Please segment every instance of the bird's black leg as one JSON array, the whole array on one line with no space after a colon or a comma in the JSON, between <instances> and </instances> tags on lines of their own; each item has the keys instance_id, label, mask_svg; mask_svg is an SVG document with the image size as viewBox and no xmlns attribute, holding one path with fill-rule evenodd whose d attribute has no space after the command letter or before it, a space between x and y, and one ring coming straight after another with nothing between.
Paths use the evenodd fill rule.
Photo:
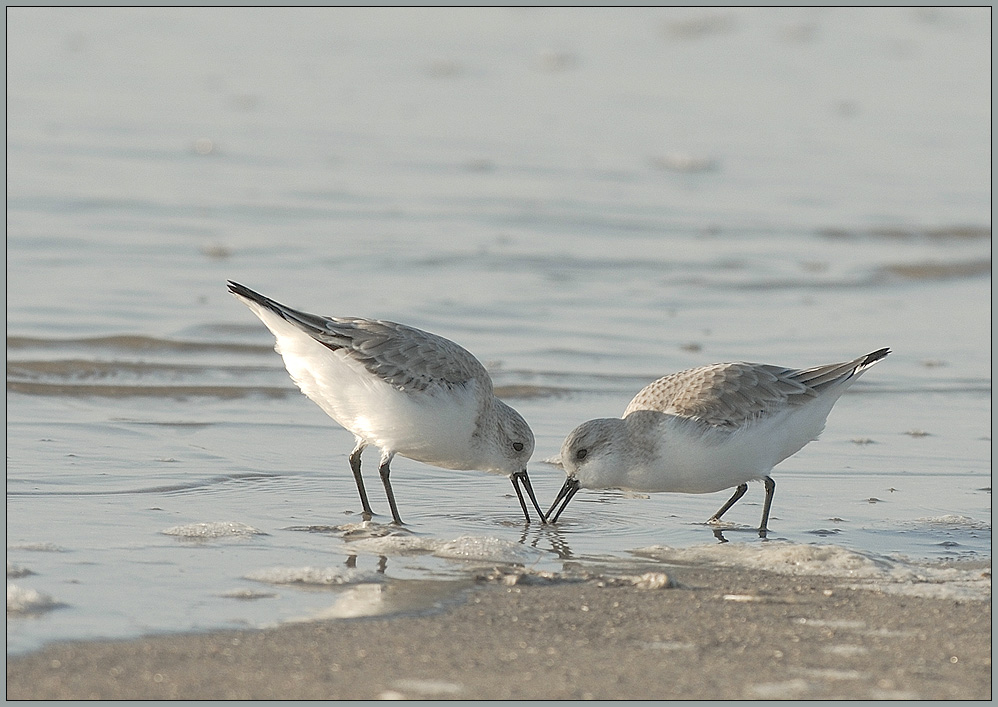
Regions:
<instances>
[{"instance_id":1,"label":"bird's black leg","mask_svg":"<svg viewBox=\"0 0 998 707\"><path fill-rule=\"evenodd\" d=\"M379 473L383 483L390 506L394 522L399 525L404 525L399 515L389 477L391 472L390 467L390 459L384 460L379 468Z\"/></svg>"},{"instance_id":2,"label":"bird's black leg","mask_svg":"<svg viewBox=\"0 0 998 707\"><path fill-rule=\"evenodd\" d=\"M736 489L733 495L712 517L708 519L707 523L718 521L725 512L733 505L747 492L748 486L746 483L741 483Z\"/></svg>"},{"instance_id":3,"label":"bird's black leg","mask_svg":"<svg viewBox=\"0 0 998 707\"><path fill-rule=\"evenodd\" d=\"M370 506L361 474L361 454L363 450L364 446L358 446L351 454L349 458L350 465L355 479L362 503L364 513L366 517L365 520L369 520L373 516L373 512Z\"/></svg>"},{"instance_id":4,"label":"bird's black leg","mask_svg":"<svg viewBox=\"0 0 998 707\"><path fill-rule=\"evenodd\" d=\"M768 476L764 478L764 482L766 493L761 523L759 530L760 537L766 537L768 520L776 485L774 480Z\"/></svg>"}]
</instances>

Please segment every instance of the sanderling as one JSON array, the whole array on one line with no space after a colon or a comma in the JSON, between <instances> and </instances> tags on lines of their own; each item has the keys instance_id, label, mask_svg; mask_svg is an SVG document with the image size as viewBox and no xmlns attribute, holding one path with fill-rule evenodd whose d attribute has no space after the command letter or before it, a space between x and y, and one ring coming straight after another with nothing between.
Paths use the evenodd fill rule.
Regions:
<instances>
[{"instance_id":1,"label":"sanderling","mask_svg":"<svg viewBox=\"0 0 998 707\"><path fill-rule=\"evenodd\" d=\"M546 515L554 523L580 488L613 488L650 492L709 493L736 487L734 494L707 522L714 523L747 492L747 481L763 479L766 495L759 532L764 537L776 484L769 475L773 467L818 437L835 402L859 375L891 352L887 347L848 362L830 364L802 370L752 363L720 363L692 369L665 376L643 388L630 402L621 418L595 419L583 423L570 433L561 447L561 459L568 477Z\"/></svg>"},{"instance_id":2,"label":"sanderling","mask_svg":"<svg viewBox=\"0 0 998 707\"><path fill-rule=\"evenodd\" d=\"M282 355L289 374L305 395L356 437L349 461L367 518L373 515L361 475L361 452L370 444L381 450L379 470L395 523L402 524L390 482L390 463L396 454L440 467L459 470L474 469L509 475L528 523L531 519L520 489L521 482L543 523L545 517L537 502L525 467L535 447L532 431L520 414L494 396L492 381L483 365L466 349L440 336L394 322L366 319L317 316L292 309L230 280L228 289L253 311L277 338L275 349Z\"/></svg>"}]
</instances>

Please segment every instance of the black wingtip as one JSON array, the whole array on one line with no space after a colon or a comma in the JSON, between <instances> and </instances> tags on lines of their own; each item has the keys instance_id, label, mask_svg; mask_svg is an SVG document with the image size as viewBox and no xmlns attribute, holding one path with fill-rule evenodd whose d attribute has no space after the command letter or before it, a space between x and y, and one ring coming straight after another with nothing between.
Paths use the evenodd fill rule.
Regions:
<instances>
[{"instance_id":1,"label":"black wingtip","mask_svg":"<svg viewBox=\"0 0 998 707\"><path fill-rule=\"evenodd\" d=\"M265 296L231 280L227 280L228 288L231 293L250 300L276 310L274 302Z\"/></svg>"},{"instance_id":2,"label":"black wingtip","mask_svg":"<svg viewBox=\"0 0 998 707\"><path fill-rule=\"evenodd\" d=\"M891 348L884 347L867 355L866 359L866 363L872 363L880 360L884 358L891 353Z\"/></svg>"},{"instance_id":3,"label":"black wingtip","mask_svg":"<svg viewBox=\"0 0 998 707\"><path fill-rule=\"evenodd\" d=\"M860 364L859 368L865 368L881 360L891 353L891 349L886 347L885 347L871 353L866 356Z\"/></svg>"},{"instance_id":4,"label":"black wingtip","mask_svg":"<svg viewBox=\"0 0 998 707\"><path fill-rule=\"evenodd\" d=\"M233 294L263 306L287 320L287 317L284 311L284 307L275 301L236 282L228 280L228 290Z\"/></svg>"},{"instance_id":5,"label":"black wingtip","mask_svg":"<svg viewBox=\"0 0 998 707\"><path fill-rule=\"evenodd\" d=\"M231 280L227 280L229 291L241 299L251 302L270 311L301 330L328 348L336 350L342 346L330 340L331 335L327 328L328 320L322 317L297 310L282 304Z\"/></svg>"},{"instance_id":6,"label":"black wingtip","mask_svg":"<svg viewBox=\"0 0 998 707\"><path fill-rule=\"evenodd\" d=\"M259 296L259 295L248 288L232 280L227 280L228 288L231 293L244 296L251 297L254 295Z\"/></svg>"}]
</instances>

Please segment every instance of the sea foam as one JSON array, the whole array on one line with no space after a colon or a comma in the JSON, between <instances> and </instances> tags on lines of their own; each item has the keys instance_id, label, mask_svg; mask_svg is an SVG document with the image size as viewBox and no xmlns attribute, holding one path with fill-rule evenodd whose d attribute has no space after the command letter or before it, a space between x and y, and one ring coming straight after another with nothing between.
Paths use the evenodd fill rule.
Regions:
<instances>
[{"instance_id":1,"label":"sea foam","mask_svg":"<svg viewBox=\"0 0 998 707\"><path fill-rule=\"evenodd\" d=\"M989 600L991 595L991 567L972 566L965 568L951 565L915 563L901 557L888 557L832 545L817 545L772 541L761 544L738 544L730 543L682 548L655 546L634 550L635 554L677 564L704 564L769 571L781 574L825 576L845 582L844 586L905 595L966 600Z\"/></svg>"}]
</instances>

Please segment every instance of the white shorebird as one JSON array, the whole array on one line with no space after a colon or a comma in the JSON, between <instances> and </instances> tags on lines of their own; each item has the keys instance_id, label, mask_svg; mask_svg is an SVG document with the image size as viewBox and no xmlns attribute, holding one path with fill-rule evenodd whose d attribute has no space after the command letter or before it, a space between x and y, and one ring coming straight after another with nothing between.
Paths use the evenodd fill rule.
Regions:
<instances>
[{"instance_id":1,"label":"white shorebird","mask_svg":"<svg viewBox=\"0 0 998 707\"><path fill-rule=\"evenodd\" d=\"M381 320L317 316L292 309L230 280L228 289L257 315L276 337L276 349L282 356L289 374L305 395L356 437L349 461L367 518L373 515L361 475L361 452L371 444L381 451L379 470L395 523L402 524L390 482L390 463L396 454L444 468L463 470L473 469L505 474L510 477L528 523L531 519L520 489L521 482L543 523L545 517L537 502L525 467L534 449L534 437L528 424L516 411L494 396L492 382L484 366L469 352L448 339L408 326Z\"/></svg>"},{"instance_id":2,"label":"white shorebird","mask_svg":"<svg viewBox=\"0 0 998 707\"><path fill-rule=\"evenodd\" d=\"M848 362L830 364L802 370L744 362L715 364L675 373L649 384L632 399L621 418L595 419L583 423L570 433L561 447L561 459L568 477L545 517L555 523L579 488L613 488L650 492L709 493L736 487L734 494L707 522L714 523L747 492L747 481L762 479L767 490L759 532L764 537L776 484L769 475L773 467L818 437L835 402L860 374L890 353L887 347Z\"/></svg>"}]
</instances>

